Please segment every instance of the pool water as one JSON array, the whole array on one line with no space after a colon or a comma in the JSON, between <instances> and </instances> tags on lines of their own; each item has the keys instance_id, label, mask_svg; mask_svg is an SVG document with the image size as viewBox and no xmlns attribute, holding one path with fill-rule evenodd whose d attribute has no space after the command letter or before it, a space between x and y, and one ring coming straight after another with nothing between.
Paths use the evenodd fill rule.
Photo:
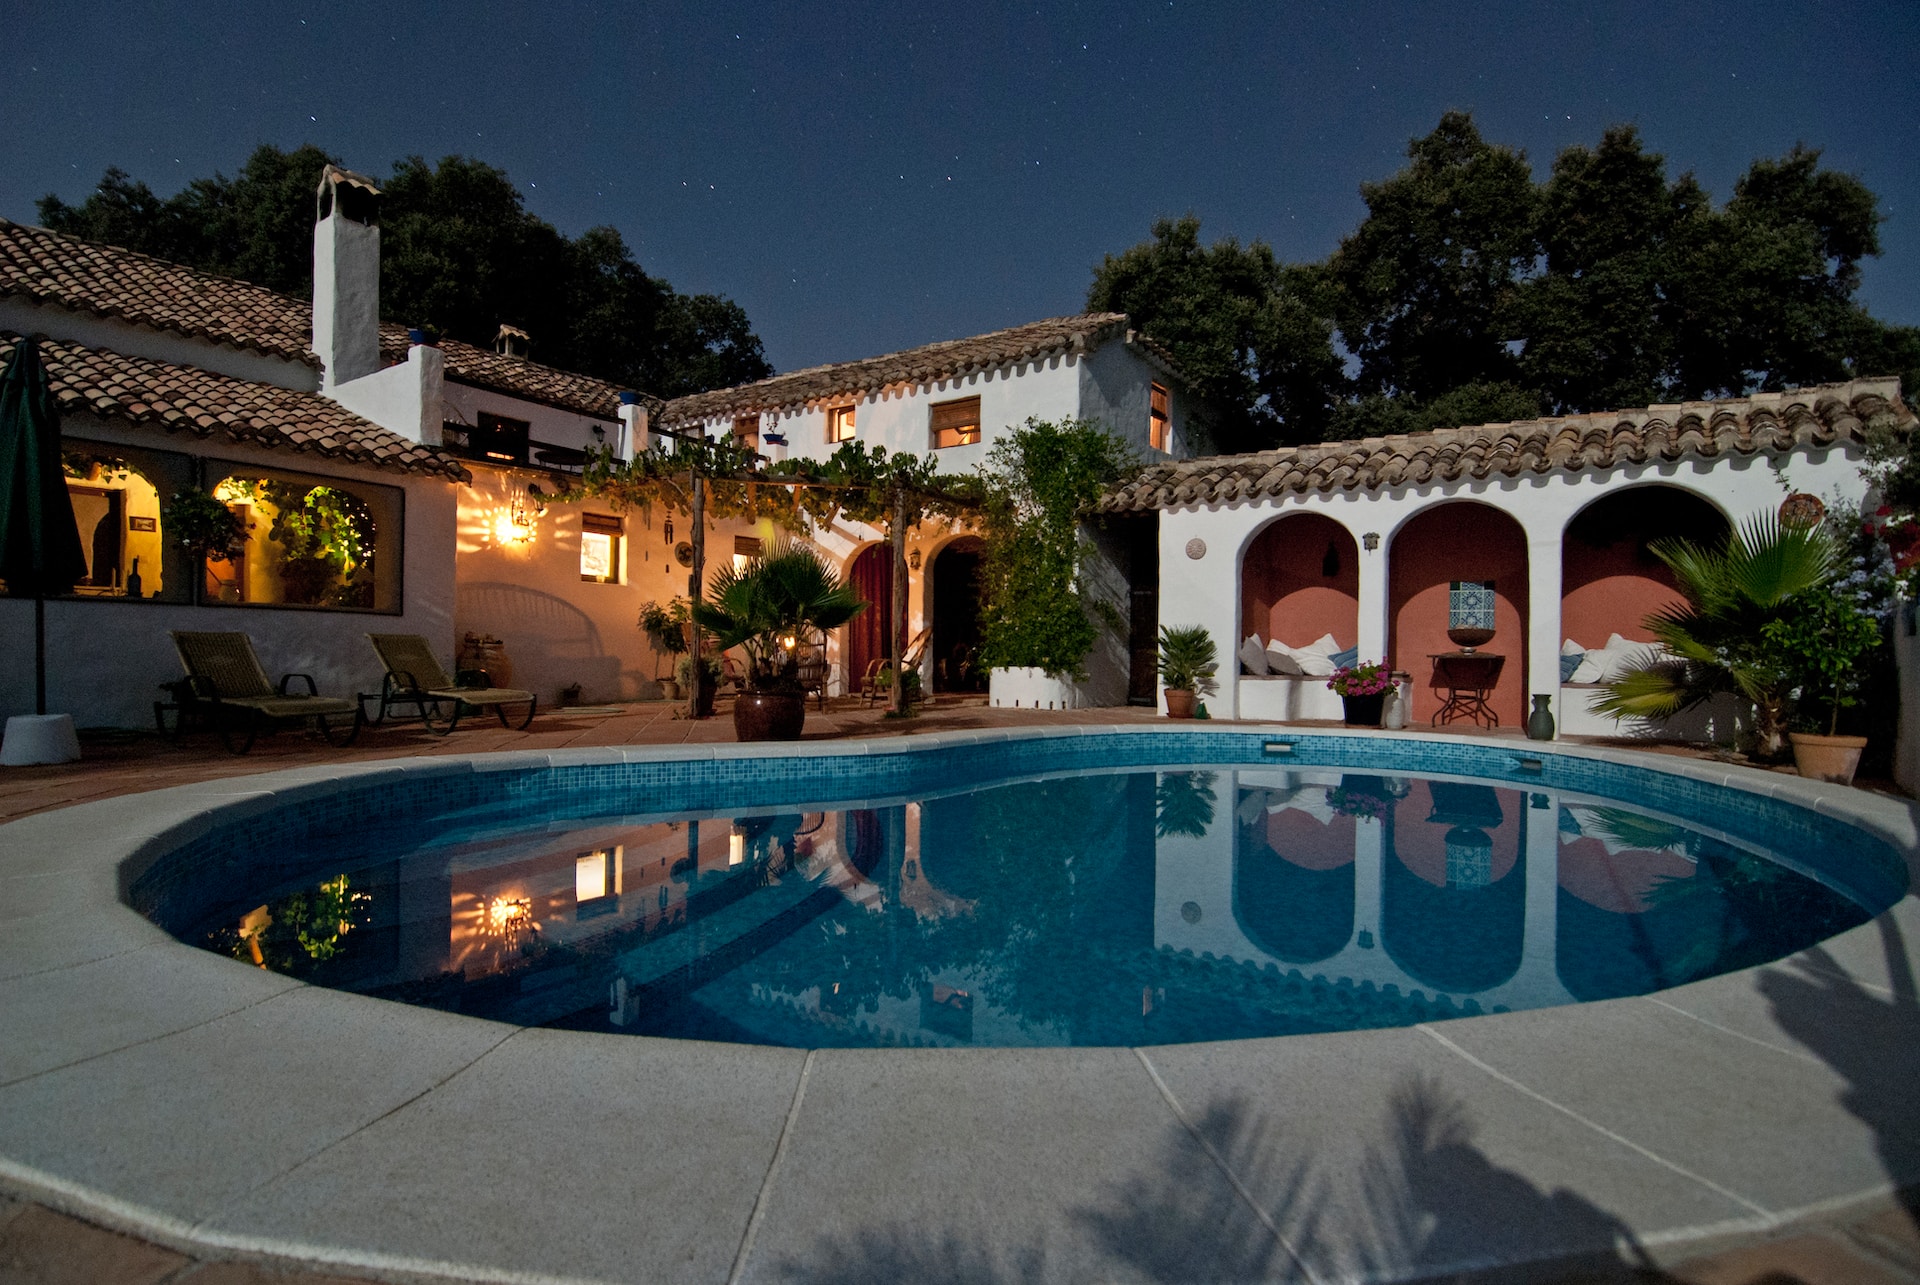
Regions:
<instances>
[{"instance_id":1,"label":"pool water","mask_svg":"<svg viewBox=\"0 0 1920 1285\"><path fill-rule=\"evenodd\" d=\"M632 815L529 814L479 806L372 827L205 873L169 893L163 923L189 942L314 983L515 1024L806 1047L1139 1045L1379 1027L1640 994L1776 959L1872 917L1844 885L1742 838L1613 799L1498 781L1321 767L1177 766L1087 772L857 805L839 802Z\"/></svg>"}]
</instances>

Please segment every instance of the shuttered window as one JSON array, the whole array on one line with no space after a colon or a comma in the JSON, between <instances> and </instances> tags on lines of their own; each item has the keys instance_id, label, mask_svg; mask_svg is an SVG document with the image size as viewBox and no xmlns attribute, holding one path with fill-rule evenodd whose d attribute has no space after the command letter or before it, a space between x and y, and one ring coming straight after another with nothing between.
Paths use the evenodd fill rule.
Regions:
<instances>
[{"instance_id":1,"label":"shuttered window","mask_svg":"<svg viewBox=\"0 0 1920 1285\"><path fill-rule=\"evenodd\" d=\"M827 440L831 444L853 440L855 436L855 407L850 405L830 409L827 413Z\"/></svg>"},{"instance_id":2,"label":"shuttered window","mask_svg":"<svg viewBox=\"0 0 1920 1285\"><path fill-rule=\"evenodd\" d=\"M932 447L941 448L977 444L981 437L980 399L978 396L933 404L930 409Z\"/></svg>"},{"instance_id":3,"label":"shuttered window","mask_svg":"<svg viewBox=\"0 0 1920 1285\"><path fill-rule=\"evenodd\" d=\"M1170 432L1170 405L1168 388L1154 382L1150 387L1150 410L1149 441L1152 449L1164 452L1169 450Z\"/></svg>"}]
</instances>

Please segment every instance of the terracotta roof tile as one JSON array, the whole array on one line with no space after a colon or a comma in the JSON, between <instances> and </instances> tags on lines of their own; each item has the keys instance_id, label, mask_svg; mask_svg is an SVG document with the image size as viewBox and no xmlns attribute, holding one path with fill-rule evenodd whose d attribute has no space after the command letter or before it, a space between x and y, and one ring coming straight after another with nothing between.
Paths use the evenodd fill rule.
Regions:
<instances>
[{"instance_id":1,"label":"terracotta roof tile","mask_svg":"<svg viewBox=\"0 0 1920 1285\"><path fill-rule=\"evenodd\" d=\"M1319 444L1245 455L1207 457L1152 466L1106 493L1096 507L1104 512L1135 512L1318 492L1366 490L1590 469L1606 470L1691 457L1779 455L1799 447L1859 444L1873 423L1912 424L1916 416L1902 401L1898 379L1869 379L1720 401L1681 404Z\"/></svg>"},{"instance_id":2,"label":"terracotta roof tile","mask_svg":"<svg viewBox=\"0 0 1920 1285\"><path fill-rule=\"evenodd\" d=\"M52 388L64 412L98 416L255 446L317 455L386 470L471 480L466 468L446 453L408 440L355 415L323 396L234 378L193 367L169 364L43 337L40 347ZM0 330L0 365L10 357L21 336Z\"/></svg>"},{"instance_id":3,"label":"terracotta roof tile","mask_svg":"<svg viewBox=\"0 0 1920 1285\"><path fill-rule=\"evenodd\" d=\"M0 293L24 296L35 301L249 349L312 365L320 364L310 349L311 304L241 280L219 276L130 251L0 219Z\"/></svg>"},{"instance_id":4,"label":"terracotta roof tile","mask_svg":"<svg viewBox=\"0 0 1920 1285\"><path fill-rule=\"evenodd\" d=\"M619 412L621 386L587 375L570 372L446 338L440 342L447 377L455 382L485 388L583 414L613 420ZM407 359L408 331L403 325L383 324L381 330L381 358L391 365Z\"/></svg>"},{"instance_id":5,"label":"terracotta roof tile","mask_svg":"<svg viewBox=\"0 0 1920 1285\"><path fill-rule=\"evenodd\" d=\"M1122 313L1096 313L1053 318L968 338L944 341L882 356L803 369L745 385L668 400L661 415L661 424L675 426L741 413L801 406L902 384L924 384L972 371L1040 358L1070 348L1084 351L1123 334L1160 364L1177 374L1172 358L1154 342L1127 330L1128 317Z\"/></svg>"}]
</instances>

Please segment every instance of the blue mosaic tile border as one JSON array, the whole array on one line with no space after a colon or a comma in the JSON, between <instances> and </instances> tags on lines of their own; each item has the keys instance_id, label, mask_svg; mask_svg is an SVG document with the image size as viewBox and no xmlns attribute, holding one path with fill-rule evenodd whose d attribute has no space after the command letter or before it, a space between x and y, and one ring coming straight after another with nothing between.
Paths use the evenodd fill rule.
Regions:
<instances>
[{"instance_id":1,"label":"blue mosaic tile border","mask_svg":"<svg viewBox=\"0 0 1920 1285\"><path fill-rule=\"evenodd\" d=\"M182 842L149 844L151 858L125 888L129 904L166 926L181 894L225 872L246 870L253 881L280 860L289 864L344 831L365 830L370 817L415 833L456 819L501 824L527 819L764 809L798 801L821 803L948 792L959 782L980 786L1059 772L1191 765L1356 768L1372 772L1473 776L1520 788L1578 792L1699 819L1724 833L1795 856L1875 915L1905 894L1908 884L1906 859L1891 845L1851 824L1790 802L1631 764L1503 745L1392 738L1219 730L1144 733L1116 731L941 744L877 753L737 757L475 769L466 762L299 787L267 806L217 814L205 831ZM1266 752L1273 741L1292 744L1284 758Z\"/></svg>"}]
</instances>

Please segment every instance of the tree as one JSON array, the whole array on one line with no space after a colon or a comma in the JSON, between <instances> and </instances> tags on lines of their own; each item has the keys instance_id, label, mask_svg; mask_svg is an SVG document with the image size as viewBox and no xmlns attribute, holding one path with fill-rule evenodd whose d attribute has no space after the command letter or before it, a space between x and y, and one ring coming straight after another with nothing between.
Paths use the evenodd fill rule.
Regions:
<instances>
[{"instance_id":1,"label":"tree","mask_svg":"<svg viewBox=\"0 0 1920 1285\"><path fill-rule=\"evenodd\" d=\"M503 322L529 332L536 360L669 397L761 379L773 372L742 308L721 296L680 294L642 270L616 229L599 226L572 240L528 210L506 172L478 160L452 155L432 165L417 155L397 162L382 189L382 315L387 321L429 326L464 342L490 347ZM321 170L338 159L311 144L289 151L262 145L233 179L216 173L165 199L117 169L109 169L97 189L76 207L51 194L38 202L40 220L51 229L148 253L301 297L310 297L314 200Z\"/></svg>"},{"instance_id":2,"label":"tree","mask_svg":"<svg viewBox=\"0 0 1920 1285\"><path fill-rule=\"evenodd\" d=\"M1512 383L1520 372L1506 341L1513 337L1512 303L1519 281L1535 260L1536 192L1524 153L1487 143L1464 112L1447 112L1432 133L1409 144L1410 166L1386 181L1361 186L1369 217L1341 243L1328 265L1334 312L1345 348L1359 360L1358 392L1429 398L1470 383Z\"/></svg>"},{"instance_id":3,"label":"tree","mask_svg":"<svg viewBox=\"0 0 1920 1285\"><path fill-rule=\"evenodd\" d=\"M1323 432L1345 379L1332 345L1332 324L1322 305L1323 283L1314 271L1281 265L1262 241L1243 246L1228 236L1203 249L1199 242L1199 219L1189 216L1155 221L1151 240L1101 262L1087 297L1088 310L1127 312L1135 326L1167 347L1190 379L1189 391L1203 404L1199 419L1215 446L1230 451L1259 449L1287 441L1315 441Z\"/></svg>"}]
</instances>

